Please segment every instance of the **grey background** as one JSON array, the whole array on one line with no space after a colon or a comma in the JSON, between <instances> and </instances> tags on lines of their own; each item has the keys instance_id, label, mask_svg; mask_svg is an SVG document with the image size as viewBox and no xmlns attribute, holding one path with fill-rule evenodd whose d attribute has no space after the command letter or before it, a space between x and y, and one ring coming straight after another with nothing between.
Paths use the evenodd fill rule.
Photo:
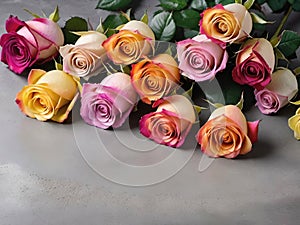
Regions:
<instances>
[{"instance_id":1,"label":"grey background","mask_svg":"<svg viewBox=\"0 0 300 225\"><path fill-rule=\"evenodd\" d=\"M218 159L214 161L208 169L200 174L198 167L202 154L197 147L191 159L182 170L169 179L161 183L146 187L127 187L109 181L100 176L90 168L81 155L75 141L72 124L43 123L26 117L21 113L14 102L16 93L26 84L26 78L11 73L2 62L0 68L0 188L0 225L70 224L74 225L87 224L103 224L107 225L122 224L164 224L168 225L172 224L221 224L225 225L240 224L270 224L294 225L300 222L300 156L299 143L293 137L292 132L287 125L287 119L294 114L296 108L290 106L284 109L276 116L264 116L255 107L246 114L249 120L262 119L259 134L259 141L248 155L235 160ZM49 14L58 3L62 16L59 24L63 25L67 18L75 15L89 18L92 24L97 25L100 16L105 17L105 12L94 9L98 1L92 0L71 1L4 0L0 1L0 33L4 33L4 23L10 14L17 15L24 20L31 18L22 9L26 8L38 13L42 10ZM145 9L153 11L155 4L151 1L143 1L139 6L136 14L139 19ZM288 26L299 32L299 15L293 15L294 19L289 20ZM117 140L111 138L111 148L117 145Z\"/></svg>"}]
</instances>

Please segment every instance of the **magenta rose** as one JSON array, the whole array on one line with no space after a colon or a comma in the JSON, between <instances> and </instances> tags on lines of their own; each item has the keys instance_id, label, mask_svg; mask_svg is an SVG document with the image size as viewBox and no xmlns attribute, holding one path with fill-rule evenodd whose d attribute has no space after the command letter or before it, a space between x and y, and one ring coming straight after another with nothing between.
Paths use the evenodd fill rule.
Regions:
<instances>
[{"instance_id":1,"label":"magenta rose","mask_svg":"<svg viewBox=\"0 0 300 225\"><path fill-rule=\"evenodd\" d=\"M54 57L58 52L59 46L63 45L64 41L64 37L61 29L58 24L49 19L45 18L36 18L30 21L25 22L20 20L16 17L10 16L6 23L6 29L7 33L3 34L0 39L0 44L2 47L1 61L8 65L11 70L18 74L22 73L25 69L31 66L35 63L42 63Z\"/></svg>"},{"instance_id":2,"label":"magenta rose","mask_svg":"<svg viewBox=\"0 0 300 225\"><path fill-rule=\"evenodd\" d=\"M179 68L182 72L183 75L189 78L198 82L213 79L217 73L225 68L228 59L228 55L225 49L224 49L209 39L204 35L198 35L192 39L188 39L181 41L177 43L177 49L179 64Z\"/></svg>"},{"instance_id":3,"label":"magenta rose","mask_svg":"<svg viewBox=\"0 0 300 225\"><path fill-rule=\"evenodd\" d=\"M275 63L275 57L272 45L269 41L263 38L256 38L254 39L250 39L243 44L240 51L238 53L236 59L236 65L232 72L233 80L241 85L246 84L252 86L256 89L260 90L262 89L271 82L271 75L273 71Z\"/></svg>"},{"instance_id":4,"label":"magenta rose","mask_svg":"<svg viewBox=\"0 0 300 225\"><path fill-rule=\"evenodd\" d=\"M298 85L296 77L290 70L284 68L280 68L272 74L272 79L271 83L267 85L264 89L260 90L255 90L255 97L257 102L256 105L263 114L268 114L275 113L281 108L288 104L291 99L297 94L298 90Z\"/></svg>"},{"instance_id":5,"label":"magenta rose","mask_svg":"<svg viewBox=\"0 0 300 225\"><path fill-rule=\"evenodd\" d=\"M185 97L181 95L174 95L156 101L153 105L153 107L157 107L157 111L144 115L139 122L140 127L140 131L144 136L153 140L157 143L173 147L180 147L184 143L185 139L191 128L196 119L195 114L192 103Z\"/></svg>"},{"instance_id":6,"label":"magenta rose","mask_svg":"<svg viewBox=\"0 0 300 225\"><path fill-rule=\"evenodd\" d=\"M106 77L102 80L100 84L95 84L87 83L83 84L81 104L80 114L84 121L88 124L104 129L111 127L116 128L121 126L125 121L128 117L134 106L137 101L138 96L131 84L131 80L129 75L122 73L116 73Z\"/></svg>"}]
</instances>

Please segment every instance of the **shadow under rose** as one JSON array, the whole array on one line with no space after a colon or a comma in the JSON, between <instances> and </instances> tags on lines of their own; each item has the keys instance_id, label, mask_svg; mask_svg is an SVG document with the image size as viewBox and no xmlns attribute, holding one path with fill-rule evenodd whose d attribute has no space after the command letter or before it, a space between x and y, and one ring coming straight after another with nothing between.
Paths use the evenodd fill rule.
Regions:
<instances>
[{"instance_id":1,"label":"shadow under rose","mask_svg":"<svg viewBox=\"0 0 300 225\"><path fill-rule=\"evenodd\" d=\"M244 155L240 155L236 158L242 160L260 158L265 158L271 155L275 146L272 145L272 143L267 141L268 140L262 139L260 140L257 141L259 142L254 143L252 147L252 149L248 154Z\"/></svg>"}]
</instances>

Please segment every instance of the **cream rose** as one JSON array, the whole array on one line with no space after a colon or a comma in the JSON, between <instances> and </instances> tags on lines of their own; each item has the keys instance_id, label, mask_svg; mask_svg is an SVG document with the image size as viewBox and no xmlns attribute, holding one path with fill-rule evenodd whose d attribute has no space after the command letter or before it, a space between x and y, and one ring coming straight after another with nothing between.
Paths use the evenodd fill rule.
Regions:
<instances>
[{"instance_id":1,"label":"cream rose","mask_svg":"<svg viewBox=\"0 0 300 225\"><path fill-rule=\"evenodd\" d=\"M63 70L73 75L80 77L84 77L87 78L99 74L103 68L102 64L105 57L105 50L101 44L108 38L104 34L94 31L89 31L83 33L74 45L66 45L60 48L59 52L63 58Z\"/></svg>"},{"instance_id":2,"label":"cream rose","mask_svg":"<svg viewBox=\"0 0 300 225\"><path fill-rule=\"evenodd\" d=\"M173 57L167 54L160 54L151 59L147 58L137 63L132 66L131 75L131 80L133 86L140 96L143 102L149 104L153 101L157 100L163 97L168 95L175 89L180 78L180 75L177 63Z\"/></svg>"},{"instance_id":3,"label":"cream rose","mask_svg":"<svg viewBox=\"0 0 300 225\"><path fill-rule=\"evenodd\" d=\"M155 37L153 32L148 25L140 21L132 20L127 23L121 28L119 32L111 36L103 42L103 46L105 49L109 58L116 64L121 64L128 65L134 63L144 55L145 56L153 50Z\"/></svg>"},{"instance_id":4,"label":"cream rose","mask_svg":"<svg viewBox=\"0 0 300 225\"><path fill-rule=\"evenodd\" d=\"M237 106L228 105L216 109L211 115L206 123L201 127L196 136L196 139L201 146L201 150L206 154L212 157L217 157L234 158L240 154L244 155L251 151L252 147L252 143L257 140L258 127L259 121L251 122L247 122L245 117L241 111Z\"/></svg>"},{"instance_id":5,"label":"cream rose","mask_svg":"<svg viewBox=\"0 0 300 225\"><path fill-rule=\"evenodd\" d=\"M247 37L248 37L252 29L252 19L250 14L245 7L241 4L236 3L232 3L224 6L219 4L212 8L207 9L201 14L202 18L200 21L200 33L204 34L213 40L219 43L239 43Z\"/></svg>"},{"instance_id":6,"label":"cream rose","mask_svg":"<svg viewBox=\"0 0 300 225\"><path fill-rule=\"evenodd\" d=\"M79 94L78 90L79 80L72 76L64 72L59 70L55 70L47 72L43 70L33 69L30 73L28 77L28 85L24 87L17 95L16 102L23 113L32 118L35 118L41 121L52 120L58 122L62 122L67 118L69 113L72 109Z\"/></svg>"}]
</instances>

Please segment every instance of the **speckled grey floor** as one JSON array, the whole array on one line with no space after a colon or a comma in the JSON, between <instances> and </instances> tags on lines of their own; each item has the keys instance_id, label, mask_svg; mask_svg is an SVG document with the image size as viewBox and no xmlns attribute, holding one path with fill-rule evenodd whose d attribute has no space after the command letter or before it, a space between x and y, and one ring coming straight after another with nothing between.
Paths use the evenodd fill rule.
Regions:
<instances>
[{"instance_id":1,"label":"speckled grey floor","mask_svg":"<svg viewBox=\"0 0 300 225\"><path fill-rule=\"evenodd\" d=\"M25 79L10 72L5 65L1 63L0 71L0 225L58 225L62 224L79 225L85 224L92 225L138 225L173 225L177 224L196 225L214 225L218 224L227 225L239 224L248 225L297 225L300 220L300 143L294 140L291 132L287 126L287 120L294 112L294 108L289 107L280 112L278 117L262 116L255 107L247 115L250 120L261 119L260 140L255 146L255 150L246 157L236 160L217 159L202 174L198 170L199 162L202 156L198 148L184 168L169 179L161 183L146 187L128 187L111 182L96 173L90 168L81 155L76 144L72 124L59 125L54 123L43 123L27 118L20 113L14 101L15 95L26 83ZM94 9L98 1L94 0L41 1L35 0L20 1L2 0L0 4L0 33L4 33L4 22L10 14L18 15L22 20L31 18L22 9L27 8L35 12L44 11L49 14L56 4L60 5L62 25L71 15L89 16L92 24L97 24L99 17L105 15L102 11ZM149 1L139 6L139 16L145 7L152 11L155 4ZM297 18L289 22L289 26L299 24ZM119 145L112 139L110 144L112 149Z\"/></svg>"}]
</instances>

